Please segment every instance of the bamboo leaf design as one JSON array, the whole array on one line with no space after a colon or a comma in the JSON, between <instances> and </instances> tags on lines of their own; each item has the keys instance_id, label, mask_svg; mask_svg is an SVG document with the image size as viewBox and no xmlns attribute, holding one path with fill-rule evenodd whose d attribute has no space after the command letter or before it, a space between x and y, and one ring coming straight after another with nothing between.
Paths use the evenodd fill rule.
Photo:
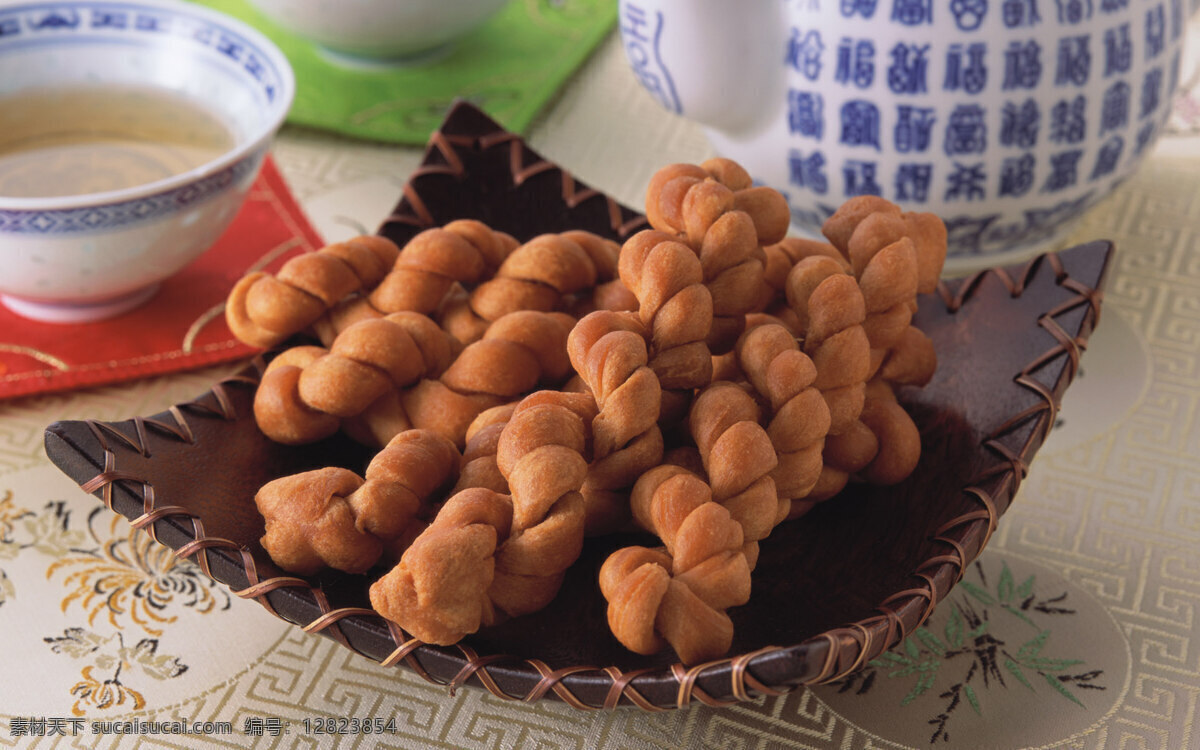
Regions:
<instances>
[{"instance_id":1,"label":"bamboo leaf design","mask_svg":"<svg viewBox=\"0 0 1200 750\"><path fill-rule=\"evenodd\" d=\"M1005 668L1012 674L1024 685L1031 690L1034 690L1033 686L1024 675L1017 663L1010 659L1006 658L1004 661Z\"/></svg>"},{"instance_id":2,"label":"bamboo leaf design","mask_svg":"<svg viewBox=\"0 0 1200 750\"><path fill-rule=\"evenodd\" d=\"M1020 662L1025 662L1029 659L1038 656L1050 636L1050 630L1042 630L1038 635L1023 644L1018 651L1015 658Z\"/></svg>"},{"instance_id":3,"label":"bamboo leaf design","mask_svg":"<svg viewBox=\"0 0 1200 750\"><path fill-rule=\"evenodd\" d=\"M959 584L969 595L986 605L994 605L997 601L987 591L967 581L961 581Z\"/></svg>"},{"instance_id":4,"label":"bamboo leaf design","mask_svg":"<svg viewBox=\"0 0 1200 750\"><path fill-rule=\"evenodd\" d=\"M957 608L951 610L951 615L945 627L945 633L946 639L952 648L960 648L963 644L963 632L964 626L963 619Z\"/></svg>"},{"instance_id":5,"label":"bamboo leaf design","mask_svg":"<svg viewBox=\"0 0 1200 750\"><path fill-rule=\"evenodd\" d=\"M1036 628L1039 626L1023 612L1014 605L1005 603L1000 606L1006 611L1020 619L1030 626Z\"/></svg>"},{"instance_id":6,"label":"bamboo leaf design","mask_svg":"<svg viewBox=\"0 0 1200 750\"><path fill-rule=\"evenodd\" d=\"M1067 688L1056 676L1049 674L1044 675L1046 680L1054 689L1080 707L1085 707Z\"/></svg>"},{"instance_id":7,"label":"bamboo leaf design","mask_svg":"<svg viewBox=\"0 0 1200 750\"><path fill-rule=\"evenodd\" d=\"M912 637L905 640L904 647L906 652L910 658L916 660L919 656L919 649Z\"/></svg>"},{"instance_id":8,"label":"bamboo leaf design","mask_svg":"<svg viewBox=\"0 0 1200 750\"><path fill-rule=\"evenodd\" d=\"M1002 570L998 584L997 591L1000 600L1004 602L1009 602L1012 598L1014 591L1014 579L1010 570L1006 563L1002 566Z\"/></svg>"},{"instance_id":9,"label":"bamboo leaf design","mask_svg":"<svg viewBox=\"0 0 1200 750\"><path fill-rule=\"evenodd\" d=\"M916 632L916 636L926 648L933 652L940 657L945 658L947 650L946 645L931 631L923 627L919 627Z\"/></svg>"},{"instance_id":10,"label":"bamboo leaf design","mask_svg":"<svg viewBox=\"0 0 1200 750\"><path fill-rule=\"evenodd\" d=\"M1031 574L1028 578L1023 581L1017 589L1017 594L1021 599L1025 599L1031 596L1035 580L1035 575Z\"/></svg>"},{"instance_id":11,"label":"bamboo leaf design","mask_svg":"<svg viewBox=\"0 0 1200 750\"><path fill-rule=\"evenodd\" d=\"M1061 672L1069 667L1085 663L1081 660L1067 659L1053 659L1040 657L1030 659L1026 662L1029 666L1044 672Z\"/></svg>"},{"instance_id":12,"label":"bamboo leaf design","mask_svg":"<svg viewBox=\"0 0 1200 750\"><path fill-rule=\"evenodd\" d=\"M884 668L892 665L901 664L905 664L910 661L902 656L891 651L882 653L879 657L868 662L868 665L879 668Z\"/></svg>"},{"instance_id":13,"label":"bamboo leaf design","mask_svg":"<svg viewBox=\"0 0 1200 750\"><path fill-rule=\"evenodd\" d=\"M901 705L907 705L924 693L933 685L937 672L937 662L927 662L933 667L922 671L915 686L901 701Z\"/></svg>"},{"instance_id":14,"label":"bamboo leaf design","mask_svg":"<svg viewBox=\"0 0 1200 750\"><path fill-rule=\"evenodd\" d=\"M969 703L977 715L982 715L981 708L977 697L973 687L969 685L964 685L964 692Z\"/></svg>"},{"instance_id":15,"label":"bamboo leaf design","mask_svg":"<svg viewBox=\"0 0 1200 750\"><path fill-rule=\"evenodd\" d=\"M1036 577L1032 574L1018 581L1008 564L1001 561L990 582L982 566L976 561L977 581L960 581L961 592L948 610L942 628L918 627L900 646L869 661L871 669L857 693L864 694L880 672L888 678L911 679L910 688L899 704L906 707L928 693L946 701L939 714L928 722L936 727L931 743L949 743L949 724L956 711L968 704L976 716L983 717L979 683L972 678L982 676L983 688L1013 688L1005 673L1035 694L1035 675L1043 679L1054 691L1077 705L1085 705L1075 696L1076 689L1105 690L1106 686L1094 682L1104 671L1099 669L1076 674L1071 671L1085 665L1085 660L1041 655L1049 649L1051 631L1038 622L1045 615L1071 614L1075 611L1060 605L1068 598L1066 593L1050 599L1038 598ZM949 664L954 678L944 681L957 683L944 690L934 688L941 666ZM998 614L998 627L993 627L988 616L1000 608L1030 627L1030 631ZM926 696L919 705L928 706L935 701ZM846 690L856 686L848 682ZM1023 642L1019 639L1033 635Z\"/></svg>"},{"instance_id":16,"label":"bamboo leaf design","mask_svg":"<svg viewBox=\"0 0 1200 750\"><path fill-rule=\"evenodd\" d=\"M873 685L877 675L876 671L870 671L865 678L857 692L858 695L865 694Z\"/></svg>"}]
</instances>

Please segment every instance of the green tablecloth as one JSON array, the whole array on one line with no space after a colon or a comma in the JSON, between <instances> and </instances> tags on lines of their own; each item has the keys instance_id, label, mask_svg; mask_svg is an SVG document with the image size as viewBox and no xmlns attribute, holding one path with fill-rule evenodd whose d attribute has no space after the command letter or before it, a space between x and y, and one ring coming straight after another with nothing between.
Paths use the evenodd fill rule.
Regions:
<instances>
[{"instance_id":1,"label":"green tablecloth","mask_svg":"<svg viewBox=\"0 0 1200 750\"><path fill-rule=\"evenodd\" d=\"M244 0L195 0L250 23L276 42L292 63L297 79L297 93L288 121L366 139L421 145L438 125L451 101L459 97L471 100L512 131L523 132L535 116L612 27L617 13L615 0L513 0L483 26L458 41L447 55L435 56L425 64L399 65L347 62L278 27Z\"/></svg>"}]
</instances>

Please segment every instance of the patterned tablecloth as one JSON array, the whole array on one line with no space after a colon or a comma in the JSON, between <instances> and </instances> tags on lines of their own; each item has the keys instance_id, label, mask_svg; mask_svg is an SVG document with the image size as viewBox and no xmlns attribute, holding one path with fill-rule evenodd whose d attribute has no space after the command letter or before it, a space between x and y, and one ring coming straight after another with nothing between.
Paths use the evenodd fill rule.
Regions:
<instances>
[{"instance_id":1,"label":"patterned tablecloth","mask_svg":"<svg viewBox=\"0 0 1200 750\"><path fill-rule=\"evenodd\" d=\"M473 688L452 695L404 670L387 670L321 637L309 636L234 596L107 511L48 463L42 449L42 429L54 419L116 419L155 412L196 395L232 368L214 368L110 388L0 402L0 746L134 747L128 732L146 746L314 747L594 748L949 747L1200 748L1200 308L1200 97L1181 98L1172 129L1142 171L1088 217L1073 239L1111 238L1119 245L1101 323L1056 427L985 553L930 621L904 644L844 682L720 710L577 712L555 702L511 705ZM705 158L710 150L697 128L664 115L626 75L616 40L610 38L530 132L530 144L584 180L635 206L652 171L664 162ZM282 134L274 151L280 167L321 232L330 240L371 229L390 210L421 151L357 143L293 129Z\"/></svg>"}]
</instances>

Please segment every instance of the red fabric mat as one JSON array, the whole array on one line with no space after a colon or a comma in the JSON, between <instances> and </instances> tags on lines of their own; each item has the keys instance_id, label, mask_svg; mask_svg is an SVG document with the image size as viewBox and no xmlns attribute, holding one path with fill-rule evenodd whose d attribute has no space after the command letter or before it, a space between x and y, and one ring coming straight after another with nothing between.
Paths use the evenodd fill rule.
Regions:
<instances>
[{"instance_id":1,"label":"red fabric mat","mask_svg":"<svg viewBox=\"0 0 1200 750\"><path fill-rule=\"evenodd\" d=\"M67 325L39 323L18 316L0 304L0 398L110 383L203 366L250 356L254 350L235 340L224 321L224 299L235 281L252 268L278 269L291 256L320 248L323 242L301 211L269 157L233 224L210 250L163 284L151 301L125 314L99 322Z\"/></svg>"}]
</instances>

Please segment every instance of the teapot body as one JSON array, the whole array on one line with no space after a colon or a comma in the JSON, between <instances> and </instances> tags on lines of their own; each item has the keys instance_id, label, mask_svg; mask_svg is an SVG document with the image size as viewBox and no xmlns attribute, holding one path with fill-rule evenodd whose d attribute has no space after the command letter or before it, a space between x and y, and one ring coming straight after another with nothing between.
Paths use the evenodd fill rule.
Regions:
<instances>
[{"instance_id":1,"label":"teapot body","mask_svg":"<svg viewBox=\"0 0 1200 750\"><path fill-rule=\"evenodd\" d=\"M813 236L842 201L860 194L879 194L908 210L933 211L946 221L950 245L947 267L952 272L1011 260L1047 249L1065 238L1075 221L1118 186L1147 154L1165 126L1178 78L1186 17L1185 0L750 0L736 3L713 0L621 0L620 24L627 57L640 82L667 108L702 123L716 152L742 163L757 181L780 190L790 202L794 231Z\"/></svg>"}]
</instances>

